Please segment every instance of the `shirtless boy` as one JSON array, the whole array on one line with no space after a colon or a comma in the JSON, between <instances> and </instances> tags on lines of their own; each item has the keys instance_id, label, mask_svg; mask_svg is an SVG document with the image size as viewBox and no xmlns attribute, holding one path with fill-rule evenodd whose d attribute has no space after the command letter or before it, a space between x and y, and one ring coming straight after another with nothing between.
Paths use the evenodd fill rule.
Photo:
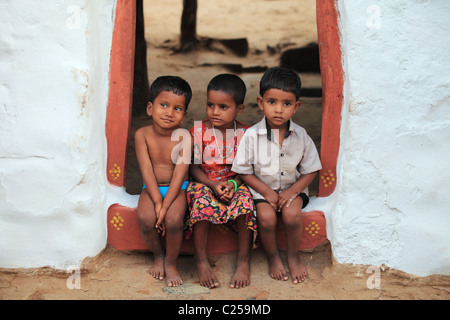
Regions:
<instances>
[{"instance_id":1,"label":"shirtless boy","mask_svg":"<svg viewBox=\"0 0 450 320\"><path fill-rule=\"evenodd\" d=\"M149 101L147 107L147 114L153 118L153 124L138 129L135 134L135 147L138 161L144 183L144 187L139 199L137 214L139 228L144 239L154 255L154 263L148 272L155 278L161 280L166 276L168 286L174 287L182 284L182 280L177 268L177 260L183 238L183 227L186 208L186 200L185 191L188 181L188 170L191 157L190 151L192 146L189 131L179 128L186 116L187 109L193 93L188 83L181 78L173 76L164 76L156 79L150 87ZM166 250L163 249L160 236L165 236Z\"/></svg>"}]
</instances>

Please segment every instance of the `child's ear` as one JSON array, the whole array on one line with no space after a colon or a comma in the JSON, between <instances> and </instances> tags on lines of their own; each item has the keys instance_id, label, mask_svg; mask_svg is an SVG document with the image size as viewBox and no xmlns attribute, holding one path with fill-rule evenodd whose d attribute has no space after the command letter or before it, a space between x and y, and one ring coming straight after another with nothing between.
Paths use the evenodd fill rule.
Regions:
<instances>
[{"instance_id":1,"label":"child's ear","mask_svg":"<svg viewBox=\"0 0 450 320\"><path fill-rule=\"evenodd\" d=\"M237 107L237 111L236 116L238 116L242 114L245 108L244 104L242 104Z\"/></svg>"},{"instance_id":2,"label":"child's ear","mask_svg":"<svg viewBox=\"0 0 450 320\"><path fill-rule=\"evenodd\" d=\"M294 112L296 112L299 108L301 105L301 101L299 100L297 101L296 101L294 109Z\"/></svg>"},{"instance_id":3,"label":"child's ear","mask_svg":"<svg viewBox=\"0 0 450 320\"><path fill-rule=\"evenodd\" d=\"M261 96L257 96L256 101L257 99L257 103L261 111L262 109L263 111L263 100Z\"/></svg>"},{"instance_id":4,"label":"child's ear","mask_svg":"<svg viewBox=\"0 0 450 320\"><path fill-rule=\"evenodd\" d=\"M152 102L149 101L147 105L147 109L146 109L148 116L152 116L152 109L153 107Z\"/></svg>"}]
</instances>

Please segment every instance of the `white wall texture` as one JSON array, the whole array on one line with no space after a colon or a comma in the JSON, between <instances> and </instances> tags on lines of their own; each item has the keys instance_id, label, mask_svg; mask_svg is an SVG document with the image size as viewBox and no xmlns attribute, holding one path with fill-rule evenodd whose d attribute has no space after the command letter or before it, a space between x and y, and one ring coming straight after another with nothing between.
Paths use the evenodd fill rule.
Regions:
<instances>
[{"instance_id":1,"label":"white wall texture","mask_svg":"<svg viewBox=\"0 0 450 320\"><path fill-rule=\"evenodd\" d=\"M43 2L31 0L3 0L0 4L0 218L0 267L33 267L50 266L60 268L73 264L79 264L84 257L98 254L106 245L106 197L107 193L105 124L107 103L110 54L115 4L114 0L60 0Z\"/></svg>"},{"instance_id":2,"label":"white wall texture","mask_svg":"<svg viewBox=\"0 0 450 320\"><path fill-rule=\"evenodd\" d=\"M447 164L449 158L450 124L449 108L450 76L448 53L450 25L450 2L443 0L338 0L345 84L341 132L341 147L338 162L338 185L334 194L327 198L313 199L309 208L323 210L327 216L327 230L335 259L341 263L384 265L417 275L450 274L449 228L450 176ZM106 148L105 131L110 53L116 0L59 0L44 3L33 0L3 0L0 4L0 149L0 268L49 266L60 268L79 263L86 257L98 254L106 245L106 210L118 198L120 203L134 205L136 199L124 196L123 189L110 187L106 180Z\"/></svg>"},{"instance_id":3,"label":"white wall texture","mask_svg":"<svg viewBox=\"0 0 450 320\"><path fill-rule=\"evenodd\" d=\"M448 167L450 156L450 62L448 52L450 45L450 2L445 0L357 0L338 0L345 83L341 131L341 147L339 159L339 185L334 200L336 204L327 217L334 256L338 262L377 265L381 264L417 275L450 274L450 171Z\"/></svg>"}]
</instances>

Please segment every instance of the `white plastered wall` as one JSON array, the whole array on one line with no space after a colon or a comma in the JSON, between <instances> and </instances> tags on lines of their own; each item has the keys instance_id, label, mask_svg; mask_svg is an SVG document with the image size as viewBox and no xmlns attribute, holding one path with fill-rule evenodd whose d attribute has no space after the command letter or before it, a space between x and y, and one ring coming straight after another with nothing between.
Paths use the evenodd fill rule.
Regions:
<instances>
[{"instance_id":1,"label":"white plastered wall","mask_svg":"<svg viewBox=\"0 0 450 320\"><path fill-rule=\"evenodd\" d=\"M338 188L332 198L334 207L327 216L334 258L341 263L384 265L421 276L433 274L450 274L450 171L448 167L450 156L450 68L448 50L450 43L450 21L448 17L450 10L450 2L445 0L378 0L338 0L344 72L344 102L342 114L341 143L338 167Z\"/></svg>"},{"instance_id":2,"label":"white plastered wall","mask_svg":"<svg viewBox=\"0 0 450 320\"><path fill-rule=\"evenodd\" d=\"M449 46L449 21L450 3L445 0L378 0L338 0L345 83L341 133L341 147L338 162L338 185L333 196L312 200L309 209L323 210L327 217L327 231L336 260L341 263L385 265L418 275L450 274L449 240L450 174L446 166L450 155L448 145L450 138L449 101L450 73L446 50ZM106 246L106 210L115 201L135 208L135 199L126 195L122 188L112 188L106 181L106 154L105 123L108 93L109 67L115 0L60 0L44 3L33 0L5 0L0 3L0 148L0 267L34 267L49 266L60 268L79 263L86 257L98 254Z\"/></svg>"},{"instance_id":3,"label":"white plastered wall","mask_svg":"<svg viewBox=\"0 0 450 320\"><path fill-rule=\"evenodd\" d=\"M105 122L108 96L110 55L115 5L114 0L58 0L54 1L10 0L0 2L0 147L0 268L49 266L59 268L79 264L86 256L95 256L106 246L106 218L108 187L105 174L106 156Z\"/></svg>"}]
</instances>

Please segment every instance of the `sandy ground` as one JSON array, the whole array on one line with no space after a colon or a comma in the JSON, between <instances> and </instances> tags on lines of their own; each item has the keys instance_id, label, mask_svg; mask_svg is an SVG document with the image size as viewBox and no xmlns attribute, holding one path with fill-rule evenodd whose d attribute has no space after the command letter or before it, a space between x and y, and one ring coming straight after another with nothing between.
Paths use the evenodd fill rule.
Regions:
<instances>
[{"instance_id":1,"label":"sandy ground","mask_svg":"<svg viewBox=\"0 0 450 320\"><path fill-rule=\"evenodd\" d=\"M149 252L120 252L109 246L95 258L86 259L83 263L78 278L65 270L46 268L27 270L0 270L0 300L20 299L33 300L127 299L166 300L231 300L255 301L266 300L356 299L360 300L425 299L449 300L450 277L441 276L417 277L387 268L333 264L330 246L326 245L312 253L300 253L303 262L307 265L309 275L303 284L295 285L288 281L278 281L270 279L264 253L259 249L253 251L251 257L251 285L243 289L229 289L228 284L234 271L236 252L211 256L211 264L222 286L211 290L199 286L194 257L190 256L180 256L178 265L185 284L177 288L167 288L165 282L154 279L146 272L153 259ZM243 58L207 50L186 54L171 54L170 47L176 45L182 8L180 0L145 0L145 8L148 51L148 68L150 81L161 75L172 74L184 77L192 86L194 94L184 128L190 128L195 120L202 120L205 115L205 99L207 82L216 74L230 71L218 65L222 63L238 63L244 66L278 66L279 53L270 53L266 46L274 48L298 47L317 41L315 21L315 0L239 0L213 1L199 0L198 19L198 36L226 39L245 37L249 40L250 51L247 57ZM320 150L321 116L321 98L303 98L302 108L297 112L294 121L305 127ZM245 113L238 119L250 125L260 121L262 114L255 104L259 80L263 73L239 74L247 84L248 90ZM134 155L134 143L130 140L130 149L127 188L130 193L137 194L140 190L140 177ZM320 74L301 74L304 87L316 88L321 86ZM137 128L148 123L147 117L134 117L132 123L132 135Z\"/></svg>"},{"instance_id":2,"label":"sandy ground","mask_svg":"<svg viewBox=\"0 0 450 320\"><path fill-rule=\"evenodd\" d=\"M251 253L251 285L242 289L229 289L228 285L234 270L236 254L230 253L211 256L210 261L221 284L219 288L209 289L200 286L198 281L195 262L193 256L180 256L178 264L184 282L182 286L175 288L166 287L166 282L154 279L146 271L153 260L152 255L146 252L123 252L107 247L98 257L85 260L79 274L79 283L75 279L75 273L69 273L65 270L58 271L48 268L28 270L0 270L0 300L85 300L111 299L118 300L126 299L139 300L173 300L180 304L190 300L210 300L251 302L265 300L403 300L421 299L426 300L449 300L450 277L439 276L415 277L395 270L379 269L379 278L369 266L346 265L331 263L329 245L312 253L299 253L308 269L309 275L303 283L295 285L289 281L278 281L270 278L264 254L259 248ZM282 259L286 262L283 252Z\"/></svg>"}]
</instances>

